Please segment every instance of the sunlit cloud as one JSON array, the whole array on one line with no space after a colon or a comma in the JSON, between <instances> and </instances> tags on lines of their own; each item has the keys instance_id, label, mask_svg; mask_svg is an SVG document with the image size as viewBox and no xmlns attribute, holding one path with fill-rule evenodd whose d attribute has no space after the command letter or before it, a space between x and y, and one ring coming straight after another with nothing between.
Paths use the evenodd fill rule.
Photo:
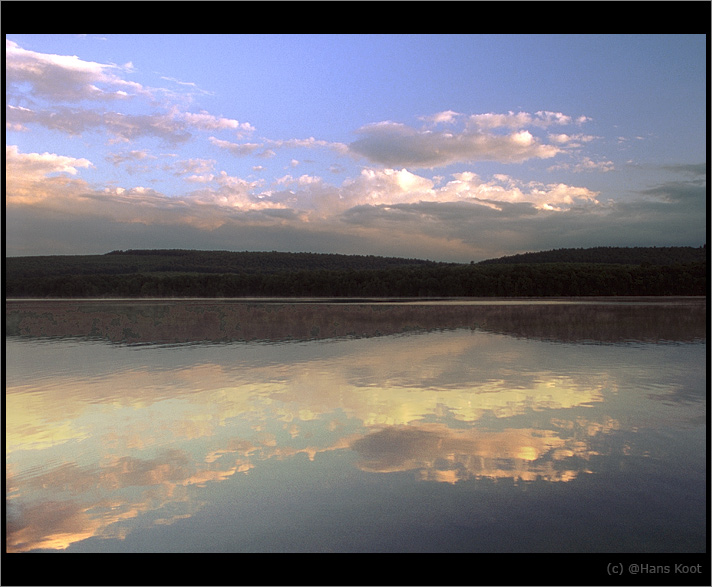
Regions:
<instances>
[{"instance_id":1,"label":"sunlit cloud","mask_svg":"<svg viewBox=\"0 0 712 587\"><path fill-rule=\"evenodd\" d=\"M556 143L576 146L580 146L581 143L587 143L597 139L598 137L591 135L577 134L571 135L564 133L559 133L557 134L549 134L548 136L551 141Z\"/></svg>"},{"instance_id":2,"label":"sunlit cloud","mask_svg":"<svg viewBox=\"0 0 712 587\"><path fill-rule=\"evenodd\" d=\"M153 159L157 158L153 155L151 155L147 150L144 149L140 150L123 151L118 153L111 153L107 155L105 159L115 165L117 165L128 162L142 161L148 159Z\"/></svg>"},{"instance_id":3,"label":"sunlit cloud","mask_svg":"<svg viewBox=\"0 0 712 587\"><path fill-rule=\"evenodd\" d=\"M249 123L241 123L236 120L227 118L214 116L204 111L198 113L176 112L175 117L183 120L189 125L201 130L232 130L236 131L237 136L240 137L251 134L256 129Z\"/></svg>"},{"instance_id":4,"label":"sunlit cloud","mask_svg":"<svg viewBox=\"0 0 712 587\"><path fill-rule=\"evenodd\" d=\"M531 126L545 128L552 126L567 125L575 124L579 125L591 120L585 116L573 117L559 112L543 111L539 111L533 114L523 112L515 113L511 111L503 114L499 113L473 114L467 118L467 125L483 129L490 129L504 127L515 129Z\"/></svg>"},{"instance_id":5,"label":"sunlit cloud","mask_svg":"<svg viewBox=\"0 0 712 587\"><path fill-rule=\"evenodd\" d=\"M570 171L575 173L586 172L600 172L605 173L615 170L615 166L613 162L609 160L605 160L595 161L588 157L584 157L573 163L562 163L551 166L546 169L551 172L562 170Z\"/></svg>"},{"instance_id":6,"label":"sunlit cloud","mask_svg":"<svg viewBox=\"0 0 712 587\"><path fill-rule=\"evenodd\" d=\"M267 140L266 143L273 148L298 149L304 148L308 149L325 148L334 151L339 154L348 154L348 146L342 143L315 139L313 136L306 139L294 139L272 140Z\"/></svg>"},{"instance_id":7,"label":"sunlit cloud","mask_svg":"<svg viewBox=\"0 0 712 587\"><path fill-rule=\"evenodd\" d=\"M589 115L554 110L479 112L450 109L417 114L414 123L389 120L369 123L367 119L333 132L329 141L317 135L268 136L237 113L215 114L196 101L199 96L215 95L174 74L155 74L154 80L167 81L168 88L131 81L142 71L135 59L122 65L27 49L8 39L6 131L13 135L7 154L7 201L11 214L23 207L23 221L32 223L32 215L43 215L48 224L52 212L62 212L64 219L103 218L119 240L126 223L148 227L190 225L202 231L252 226L288 227L296 240L278 239L284 248L316 246L332 251L348 242L360 251L378 252L379 244L392 243L384 255L408 250L402 243L417 240L421 250L452 251L447 259L475 257L483 251L465 231L513 239L507 250L534 249L541 235L555 233L538 228L560 221L560 235L599 233L594 245L606 245L615 223L620 238L633 233L621 228L645 220L634 229L641 236L652 226L665 226L665 213L687 215L703 209L693 185L676 182L613 194L601 178L626 171L614 157L590 150L607 142ZM669 166L656 168L673 173L680 170L696 181L704 166ZM47 132L53 147L37 148L36 140ZM494 226L480 227L483 218L501 224L497 235ZM32 231L26 231L20 250L27 251ZM233 248L233 234L219 248ZM641 169L632 160L627 169ZM103 179L101 166L110 164ZM338 243L327 240L337 233Z\"/></svg>"},{"instance_id":8,"label":"sunlit cloud","mask_svg":"<svg viewBox=\"0 0 712 587\"><path fill-rule=\"evenodd\" d=\"M585 116L574 117L559 112L539 111L533 114L520 112L473 114L467 115L450 110L419 118L427 124L421 128L415 128L402 123L386 121L364 126L355 132L363 137L348 145L353 154L365 157L370 161L390 166L403 166L415 168L435 168L457 163L471 163L481 161L495 161L505 163L519 163L532 159L549 159L563 152L563 148L570 149L598 138L578 132L574 134L551 133L546 137L537 137L531 131L564 126L580 126L592 119ZM445 125L445 130L436 130L436 127ZM461 123L459 129L453 125Z\"/></svg>"},{"instance_id":9,"label":"sunlit cloud","mask_svg":"<svg viewBox=\"0 0 712 587\"><path fill-rule=\"evenodd\" d=\"M205 174L213 171L217 162L213 159L192 158L190 159L177 161L173 166L175 175L198 174Z\"/></svg>"},{"instance_id":10,"label":"sunlit cloud","mask_svg":"<svg viewBox=\"0 0 712 587\"><path fill-rule=\"evenodd\" d=\"M166 166L186 187L181 193L169 193L145 184L91 185L80 174L93 165L89 160L48 153L23 153L15 146L7 147L7 207L14 214L44 216L55 211L81 222L91 219L104 219L103 234L119 236L128 224L149 227L192 226L197 232L192 237L221 228L220 238L247 238L267 248L275 244L275 232L263 232L257 241L247 227L280 230L287 236L315 246L333 237L359 247L362 252L370 252L369 243L377 243L396 254L411 256L416 250L425 257L440 252L466 259L479 256L484 245L504 253L551 239L576 246L578 242L599 246L615 235L627 234L632 240L650 230L664 232L681 227L704 208L705 185L698 180L664 184L640 194L640 201L624 203L601 199L600 193L578 185L524 181L502 173L486 179L468 170L432 179L404 168L364 167L358 174L334 184L315 174L285 175L271 179L246 179L220 169L216 160L204 158L180 159ZM113 162L126 165L147 163L152 156L145 150L128 150L113 155Z\"/></svg>"},{"instance_id":11,"label":"sunlit cloud","mask_svg":"<svg viewBox=\"0 0 712 587\"><path fill-rule=\"evenodd\" d=\"M208 95L213 95L213 92L199 88L197 84L193 82L189 82L183 81L173 77L167 76L160 76L160 79L174 83L183 87L184 88L188 88L193 91L199 94Z\"/></svg>"},{"instance_id":12,"label":"sunlit cloud","mask_svg":"<svg viewBox=\"0 0 712 587\"><path fill-rule=\"evenodd\" d=\"M67 176L77 176L80 169L91 167L92 163L88 160L83 158L75 158L49 153L20 153L17 146L6 146L6 204L32 204L48 198L59 199L66 197L75 190L87 186L83 180L67 178Z\"/></svg>"},{"instance_id":13,"label":"sunlit cloud","mask_svg":"<svg viewBox=\"0 0 712 587\"><path fill-rule=\"evenodd\" d=\"M71 175L77 175L80 168L86 168L92 166L91 162L83 158L75 158L48 153L20 153L17 146L6 146L6 160L8 165L12 166L13 171L17 171L21 174L42 174L46 175L52 173L67 173Z\"/></svg>"},{"instance_id":14,"label":"sunlit cloud","mask_svg":"<svg viewBox=\"0 0 712 587\"><path fill-rule=\"evenodd\" d=\"M442 124L449 124L455 122L456 119L461 116L461 114L451 110L440 112L432 115L419 117L419 119L429 123L433 125Z\"/></svg>"},{"instance_id":15,"label":"sunlit cloud","mask_svg":"<svg viewBox=\"0 0 712 587\"><path fill-rule=\"evenodd\" d=\"M216 147L229 151L232 154L239 157L250 155L254 153L258 149L262 148L265 145L258 143L236 143L210 136L208 141Z\"/></svg>"},{"instance_id":16,"label":"sunlit cloud","mask_svg":"<svg viewBox=\"0 0 712 587\"><path fill-rule=\"evenodd\" d=\"M516 131L503 135L477 130L465 130L458 133L417 129L399 123L389 122L382 122L363 127L356 132L363 137L350 144L349 148L352 153L366 157L370 161L388 166L402 166L416 168L434 168L460 162L495 161L510 163L517 163L530 159L548 159L558 154L561 150L553 145L544 144L527 130Z\"/></svg>"},{"instance_id":17,"label":"sunlit cloud","mask_svg":"<svg viewBox=\"0 0 712 587\"><path fill-rule=\"evenodd\" d=\"M29 125L36 124L48 129L79 136L90 131L104 131L110 135L109 144L120 142L129 143L144 137L158 138L166 145L177 145L190 139L193 131L232 131L239 139L255 131L250 123L213 115L203 110L197 113L184 111L175 104L161 104L159 96L166 93L159 88L150 88L123 78L121 74L134 71L132 63L120 66L82 60L75 56L48 54L23 49L17 43L6 40L6 67L9 95L18 102L28 95L46 102L43 106L32 103L25 105L8 103L6 110L7 128L13 130L27 130ZM141 98L154 111L150 113L108 111L83 105L67 106L62 103L104 102L135 97Z\"/></svg>"},{"instance_id":18,"label":"sunlit cloud","mask_svg":"<svg viewBox=\"0 0 712 587\"><path fill-rule=\"evenodd\" d=\"M10 93L15 91L22 84L29 84L31 94L50 100L76 102L83 100L109 100L124 99L144 90L140 84L122 79L116 72L124 69L119 66L82 60L76 56L48 54L23 49L15 42L6 39L6 79Z\"/></svg>"}]
</instances>

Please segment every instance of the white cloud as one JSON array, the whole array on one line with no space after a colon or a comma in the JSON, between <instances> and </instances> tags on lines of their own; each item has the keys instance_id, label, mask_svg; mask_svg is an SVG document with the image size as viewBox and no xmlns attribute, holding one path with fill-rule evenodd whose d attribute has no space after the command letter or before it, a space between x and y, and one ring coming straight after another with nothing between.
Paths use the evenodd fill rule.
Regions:
<instances>
[{"instance_id":1,"label":"white cloud","mask_svg":"<svg viewBox=\"0 0 712 587\"><path fill-rule=\"evenodd\" d=\"M24 130L29 130L27 125L38 124L49 129L66 133L70 135L80 135L86 131L101 127L104 123L102 114L94 110L70 108L62 106L51 109L44 109L36 110L7 104L6 109L6 122Z\"/></svg>"},{"instance_id":2,"label":"white cloud","mask_svg":"<svg viewBox=\"0 0 712 587\"><path fill-rule=\"evenodd\" d=\"M89 109L60 106L50 109L34 110L27 108L8 105L6 111L6 122L25 128L31 124L38 124L49 129L77 136L93 130L104 130L111 135L110 144L131 142L144 137L158 138L166 145L175 145L188 141L192 136L186 128L185 122L168 113L136 114L127 114L119 112L105 112Z\"/></svg>"},{"instance_id":3,"label":"white cloud","mask_svg":"<svg viewBox=\"0 0 712 587\"><path fill-rule=\"evenodd\" d=\"M478 175L471 172L453 174L454 179L446 184L440 191L441 200L455 201L460 200L475 200L489 204L496 209L502 209L495 204L502 203L525 203L538 210L561 211L569 208L578 203L598 204L597 198L599 194L584 187L572 186L561 183L546 184L539 182L523 182L503 174L497 174L489 181L482 181Z\"/></svg>"},{"instance_id":4,"label":"white cloud","mask_svg":"<svg viewBox=\"0 0 712 587\"><path fill-rule=\"evenodd\" d=\"M213 93L209 91L200 88L193 82L188 82L182 81L176 78L167 76L160 76L160 79L172 82L186 88L190 88L191 92L199 94L208 95L213 95Z\"/></svg>"},{"instance_id":5,"label":"white cloud","mask_svg":"<svg viewBox=\"0 0 712 587\"><path fill-rule=\"evenodd\" d=\"M357 177L347 179L339 186L326 185L321 177L305 174L298 176L286 175L273 181L273 188L265 189L263 180L249 181L215 169L216 161L211 159L193 158L178 161L171 165L172 172L190 183L205 184L204 188L186 195L168 198L173 203L182 199L184 216L189 216L192 204L208 204L242 210L291 207L295 212L311 211L328 215L338 214L354 206L408 204L423 202L439 203L473 201L496 208L502 203L525 203L539 210L565 210L581 203L597 204L597 193L586 188L559 183L524 182L499 173L486 182L473 172L455 173L439 188L434 181L403 168L363 168ZM26 196L34 190L35 197L47 197L52 191L47 177L56 172L77 176L79 169L91 166L90 161L52 154L19 153L17 147L7 147L9 197ZM114 155L113 163L140 161L151 156L145 151L133 150ZM123 195L131 195L135 200L144 194L153 198L153 202L160 202L159 193L142 187L124 188ZM87 192L98 191L82 183L81 189ZM519 140L527 145L532 139L521 135Z\"/></svg>"},{"instance_id":6,"label":"white cloud","mask_svg":"<svg viewBox=\"0 0 712 587\"><path fill-rule=\"evenodd\" d=\"M6 147L6 205L21 204L34 204L49 199L60 200L75 189L87 187L83 180L70 178L66 176L77 176L80 169L94 167L89 160L82 158L76 158L49 153L21 153L17 146L11 145Z\"/></svg>"},{"instance_id":7,"label":"white cloud","mask_svg":"<svg viewBox=\"0 0 712 587\"><path fill-rule=\"evenodd\" d=\"M29 173L37 176L46 175L53 173L67 173L71 175L77 175L79 172L79 168L87 168L92 166L91 162L84 158L76 158L49 153L20 153L18 147L13 145L6 146L6 164L7 168L15 173L9 175L16 173Z\"/></svg>"},{"instance_id":8,"label":"white cloud","mask_svg":"<svg viewBox=\"0 0 712 587\"><path fill-rule=\"evenodd\" d=\"M28 130L28 125L37 124L49 129L78 136L92 130L104 130L112 136L109 143L130 142L143 137L159 138L166 145L176 145L191 139L191 130L206 131L233 131L239 139L255 131L250 123L213 115L203 110L197 113L183 111L174 105L161 104L156 97L163 89L145 87L140 84L123 79L119 73L133 70L133 63L122 66L86 61L74 56L49 54L26 50L13 41L6 40L6 67L8 87L8 104L6 110L7 130ZM150 113L109 111L77 105L69 106L61 103L68 102L119 100L139 96L146 99L144 105L151 108ZM40 106L27 100L27 95L46 100L46 105ZM21 100L32 104L32 108L19 105Z\"/></svg>"},{"instance_id":9,"label":"white cloud","mask_svg":"<svg viewBox=\"0 0 712 587\"><path fill-rule=\"evenodd\" d=\"M571 135L564 133L560 133L556 134L548 134L549 140L558 144L565 144L571 146L580 146L580 143L585 143L590 142L600 137L598 137L591 135L577 134Z\"/></svg>"},{"instance_id":10,"label":"white cloud","mask_svg":"<svg viewBox=\"0 0 712 587\"><path fill-rule=\"evenodd\" d=\"M531 114L523 112L516 113L510 112L504 114L498 113L489 113L470 115L467 119L468 126L483 129L490 129L504 127L513 128L522 128L531 125L533 118Z\"/></svg>"},{"instance_id":11,"label":"white cloud","mask_svg":"<svg viewBox=\"0 0 712 587\"><path fill-rule=\"evenodd\" d=\"M209 142L218 148L226 150L236 156L243 156L250 155L263 146L263 144L255 143L234 143L211 136L209 138Z\"/></svg>"},{"instance_id":12,"label":"white cloud","mask_svg":"<svg viewBox=\"0 0 712 587\"><path fill-rule=\"evenodd\" d=\"M93 186L80 178L81 171L92 166L89 160L48 153L23 153L15 146L8 146L6 154L8 223L15 227L19 218L26 228L16 245L30 255L33 226L42 226L71 240L88 225L101 226L113 243L139 236L144 239L158 229L163 234L178 226L186 228L186 248L203 241L201 235L212 234L211 246L233 248L255 246L255 237L267 246L266 235L279 239L289 249L289 242L340 243L381 254L428 257L455 255L464 260L486 256L482 251L515 252L522 248L548 248L553 241L563 246L592 246L618 242L624 237L634 240L654 229L663 242L704 213L705 187L698 181L661 186L634 204L599 203L599 194L584 187L558 183L526 182L502 173L484 179L472 171L452 174L436 182L406 169L368 168L340 185L330 185L316 175L285 176L269 185L263 180L250 181L215 169L214 160L196 158L179 161L171 167L198 189L179 195L167 195L145 185ZM142 160L143 152L128 152L129 160Z\"/></svg>"},{"instance_id":13,"label":"white cloud","mask_svg":"<svg viewBox=\"0 0 712 587\"><path fill-rule=\"evenodd\" d=\"M169 115L160 113L143 115L109 112L103 115L103 122L108 132L115 136L110 143L125 142L131 142L143 137L160 138L166 145L176 145L188 141L192 135L186 130L184 125Z\"/></svg>"},{"instance_id":14,"label":"white cloud","mask_svg":"<svg viewBox=\"0 0 712 587\"><path fill-rule=\"evenodd\" d=\"M297 178L293 177L294 176L288 174L280 178L277 178L274 182L278 185L291 185L306 186L319 183L323 180L319 176L311 176L304 174Z\"/></svg>"},{"instance_id":15,"label":"white cloud","mask_svg":"<svg viewBox=\"0 0 712 587\"><path fill-rule=\"evenodd\" d=\"M367 168L362 170L359 176L345 181L339 193L346 207L362 204L379 204L409 203L436 198L432 181L414 174L405 169L398 170L392 169L373 169Z\"/></svg>"},{"instance_id":16,"label":"white cloud","mask_svg":"<svg viewBox=\"0 0 712 587\"><path fill-rule=\"evenodd\" d=\"M573 133L551 132L547 135L542 132L553 127L578 126L591 119L584 116L574 117L554 111L491 113L466 115L448 110L420 118L426 125L418 129L399 122L384 121L364 126L355 132L362 137L347 146L351 154L364 157L372 162L391 167L403 166L413 168L435 168L457 163L471 163L483 161L491 161L510 164L539 159L549 159L563 153L570 153L599 137L578 132Z\"/></svg>"},{"instance_id":17,"label":"white cloud","mask_svg":"<svg viewBox=\"0 0 712 587\"><path fill-rule=\"evenodd\" d=\"M433 115L420 117L419 119L434 125L441 124L450 124L455 122L455 121L461 114L451 110L440 112Z\"/></svg>"},{"instance_id":18,"label":"white cloud","mask_svg":"<svg viewBox=\"0 0 712 587\"><path fill-rule=\"evenodd\" d=\"M570 171L575 173L586 172L602 172L604 173L615 170L615 164L609 160L605 160L595 161L588 157L582 157L580 160L573 163L563 163L552 166L547 169L549 172L561 170Z\"/></svg>"},{"instance_id":19,"label":"white cloud","mask_svg":"<svg viewBox=\"0 0 712 587\"><path fill-rule=\"evenodd\" d=\"M216 163L216 161L212 159L192 158L191 159L178 161L173 166L175 175L196 174L204 174L213 171Z\"/></svg>"},{"instance_id":20,"label":"white cloud","mask_svg":"<svg viewBox=\"0 0 712 587\"><path fill-rule=\"evenodd\" d=\"M589 120L589 117L581 116L575 119L560 112L544 111L539 111L533 114L522 112L515 113L511 111L507 113L489 113L472 115L468 117L468 125L483 129L492 129L502 127L506 127L514 129L520 129L529 126L545 128L556 125L562 125L581 124Z\"/></svg>"},{"instance_id":21,"label":"white cloud","mask_svg":"<svg viewBox=\"0 0 712 587\"><path fill-rule=\"evenodd\" d=\"M200 130L232 130L236 131L238 138L251 134L256 129L249 123L241 123L234 119L214 116L204 111L196 114L187 112L180 113L175 110L174 117L184 121L188 124Z\"/></svg>"},{"instance_id":22,"label":"white cloud","mask_svg":"<svg viewBox=\"0 0 712 587\"><path fill-rule=\"evenodd\" d=\"M313 136L306 139L294 139L272 140L267 140L266 142L270 147L291 149L298 148L306 148L310 149L317 148L324 148L331 149L340 153L346 154L348 150L348 146L342 143L325 141L316 139Z\"/></svg>"},{"instance_id":23,"label":"white cloud","mask_svg":"<svg viewBox=\"0 0 712 587\"><path fill-rule=\"evenodd\" d=\"M460 162L489 161L498 161L508 163L520 162L534 158L552 158L561 151L559 147L542 143L526 130L519 131L504 135L478 130L466 130L459 132L447 132L415 129L400 123L384 122L363 127L356 132L364 137L348 145L352 153L366 157L370 161L389 166L401 166L417 168L434 168Z\"/></svg>"},{"instance_id":24,"label":"white cloud","mask_svg":"<svg viewBox=\"0 0 712 587\"><path fill-rule=\"evenodd\" d=\"M156 157L149 154L147 150L143 149L144 150L136 150L124 151L117 153L111 153L104 158L115 165L123 163L141 161L147 159L155 159Z\"/></svg>"},{"instance_id":25,"label":"white cloud","mask_svg":"<svg viewBox=\"0 0 712 587\"><path fill-rule=\"evenodd\" d=\"M122 68L112 64L103 64L80 59L76 56L61 55L41 53L24 49L14 42L6 39L6 81L11 92L15 87L22 84L29 84L31 94L55 101L106 100L123 99L129 97L128 90L135 94L145 90L140 84L123 79L114 73Z\"/></svg>"}]
</instances>

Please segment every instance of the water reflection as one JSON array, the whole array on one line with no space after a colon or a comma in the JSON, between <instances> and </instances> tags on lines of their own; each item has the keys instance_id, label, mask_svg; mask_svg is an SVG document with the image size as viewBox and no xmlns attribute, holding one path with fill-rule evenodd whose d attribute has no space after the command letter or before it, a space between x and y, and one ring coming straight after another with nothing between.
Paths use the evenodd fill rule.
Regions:
<instances>
[{"instance_id":1,"label":"water reflection","mask_svg":"<svg viewBox=\"0 0 712 587\"><path fill-rule=\"evenodd\" d=\"M390 427L357 439L350 446L360 455L358 466L365 471L386 472L417 470L420 479L453 483L466 479L484 477L494 479L508 478L517 481L530 481L538 479L549 481L571 481L584 469L578 464L559 467L557 463L575 457L588 461L591 451L586 440L564 439L554 430L530 429L506 429L498 432L474 430L454 430L440 423L408 427ZM617 427L613 421L610 426Z\"/></svg>"},{"instance_id":2,"label":"water reflection","mask_svg":"<svg viewBox=\"0 0 712 587\"><path fill-rule=\"evenodd\" d=\"M310 475L309 465L333 456L334 475L406 474L411 483L440 482L445 486L489 479L515 483L569 483L644 456L671 464L696 482L704 477L704 456L681 452L675 443L659 441L657 430L664 426L668 439L679 430L704 431L705 355L695 327L690 327L677 344L583 344L570 342L568 325L561 343L474 329L468 315L467 327L428 331L408 327L408 332L373 338L335 338L273 343L235 341L221 344L126 345L93 338L40 339L27 335L6 337L7 377L6 387L7 539L8 551L63 550L90 538L121 541L143 528L167 527L215 508L241 491L241 479L258 476L272 463L302 463L291 478ZM686 305L681 314L704 316L704 304L693 311ZM627 338L633 328L649 329L629 322L622 328ZM93 337L102 317L90 318ZM47 325L53 318L35 311ZM344 320L343 306L337 307L338 320ZM673 324L669 314L656 322ZM17 330L30 328L17 319Z\"/></svg>"},{"instance_id":3,"label":"water reflection","mask_svg":"<svg viewBox=\"0 0 712 587\"><path fill-rule=\"evenodd\" d=\"M143 302L110 300L83 301L55 300L6 302L6 334L37 336L94 336L117 342L174 343L196 341L262 340L266 341L323 339L344 336L375 336L416 330L470 327L532 338L573 342L584 341L617 342L623 341L702 340L706 337L705 303L704 298L616 298L623 301L595 300L563 301L559 300L517 301L362 303L271 302L184 300Z\"/></svg>"}]
</instances>

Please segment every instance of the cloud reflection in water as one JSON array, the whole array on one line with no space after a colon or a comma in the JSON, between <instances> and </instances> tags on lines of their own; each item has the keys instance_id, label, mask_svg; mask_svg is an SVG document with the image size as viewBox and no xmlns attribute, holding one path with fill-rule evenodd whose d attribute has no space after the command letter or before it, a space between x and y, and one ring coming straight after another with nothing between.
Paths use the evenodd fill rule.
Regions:
<instances>
[{"instance_id":1,"label":"cloud reflection in water","mask_svg":"<svg viewBox=\"0 0 712 587\"><path fill-rule=\"evenodd\" d=\"M134 347L93 340L59 339L51 342L15 337L8 338L7 410L8 550L63 549L91 537L121 539L139 528L165 526L195 514L206 506L205 488L247 475L268 461L292 460L303 454L311 461L329 453L365 474L413 471L415 480L451 483L487 478L496 480L566 482L597 470L592 457L606 457L606 435L634 430L637 418L648 418L664 404L651 400L646 410L637 411L645 394L632 388L626 364L636 347L563 345L466 329L366 338L350 338L277 344L245 343ZM657 381L656 393L675 385L664 378ZM635 410L622 392L636 396ZM685 403L677 408L682 418L688 408Z\"/></svg>"}]
</instances>

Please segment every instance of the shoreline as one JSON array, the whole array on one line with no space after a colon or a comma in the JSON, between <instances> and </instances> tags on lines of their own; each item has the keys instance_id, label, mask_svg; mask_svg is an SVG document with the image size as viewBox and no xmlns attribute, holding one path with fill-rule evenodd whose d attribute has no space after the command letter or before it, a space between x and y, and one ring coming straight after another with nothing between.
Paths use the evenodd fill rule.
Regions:
<instances>
[{"instance_id":1,"label":"shoreline","mask_svg":"<svg viewBox=\"0 0 712 587\"><path fill-rule=\"evenodd\" d=\"M445 304L481 305L502 304L548 304L567 303L574 304L597 303L685 303L706 301L708 296L679 296L586 296L564 297L557 296L547 297L378 297L144 297L108 297L86 298L81 297L43 298L6 298L4 303L80 303L84 302L99 303L169 303L192 302L221 304L221 303L280 304L397 304L422 305Z\"/></svg>"}]
</instances>

